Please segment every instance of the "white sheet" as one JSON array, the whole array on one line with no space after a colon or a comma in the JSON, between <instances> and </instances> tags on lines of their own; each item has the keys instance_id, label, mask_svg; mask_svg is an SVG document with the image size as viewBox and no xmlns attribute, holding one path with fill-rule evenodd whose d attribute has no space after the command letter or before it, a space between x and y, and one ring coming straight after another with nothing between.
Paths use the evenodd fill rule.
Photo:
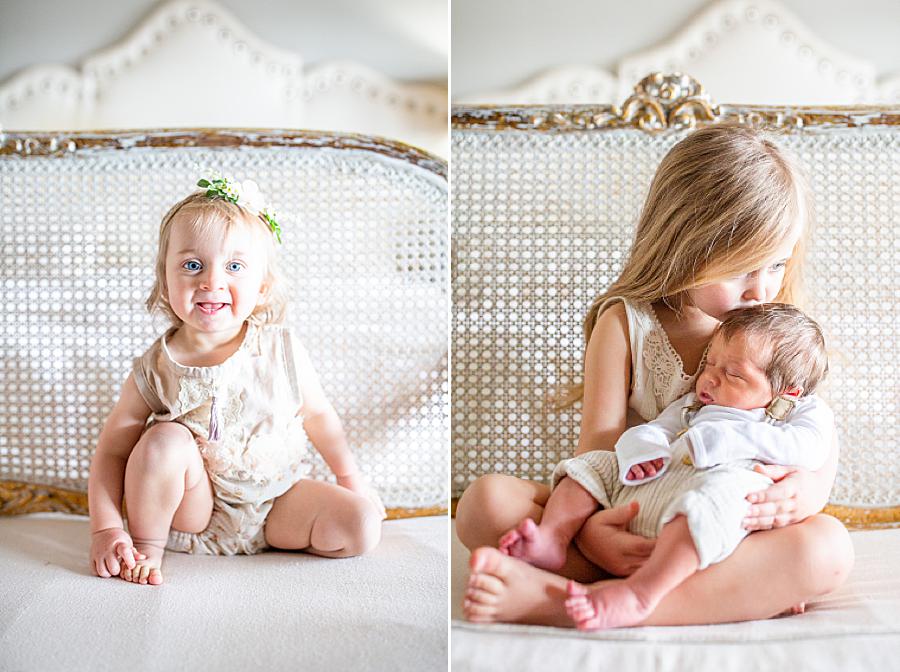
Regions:
<instances>
[{"instance_id":1,"label":"white sheet","mask_svg":"<svg viewBox=\"0 0 900 672\"><path fill-rule=\"evenodd\" d=\"M385 522L382 543L369 557L330 560L299 553L266 553L250 557L203 557L169 553L164 565L165 585L158 587L132 585L117 579L102 580L88 573L89 528L87 518L54 514L39 514L0 519L0 669L21 672L120 670L124 672L155 670L283 670L445 670L447 657L448 527L446 516Z\"/></svg>"},{"instance_id":2,"label":"white sheet","mask_svg":"<svg viewBox=\"0 0 900 672\"><path fill-rule=\"evenodd\" d=\"M503 624L477 625L462 621L461 602L467 572L468 552L452 534L451 643L452 672L517 670L594 670L674 672L729 672L733 670L840 671L860 670L882 672L900 669L900 529L851 533L857 560L847 583L836 592L810 604L806 614L763 621L709 626L631 628L589 634L560 628Z\"/></svg>"}]
</instances>

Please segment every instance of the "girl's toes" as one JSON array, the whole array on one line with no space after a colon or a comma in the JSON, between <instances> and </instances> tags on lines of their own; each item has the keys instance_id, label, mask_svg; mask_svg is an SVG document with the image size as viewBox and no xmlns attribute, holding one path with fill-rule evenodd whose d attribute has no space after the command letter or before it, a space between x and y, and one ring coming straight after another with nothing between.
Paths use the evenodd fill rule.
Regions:
<instances>
[{"instance_id":1,"label":"girl's toes","mask_svg":"<svg viewBox=\"0 0 900 672\"><path fill-rule=\"evenodd\" d=\"M471 602L486 605L495 604L499 600L495 594L486 592L480 589L474 588L469 588L466 592L465 597Z\"/></svg>"},{"instance_id":2,"label":"girl's toes","mask_svg":"<svg viewBox=\"0 0 900 672\"><path fill-rule=\"evenodd\" d=\"M152 568L150 572L148 578L149 584L154 585L159 585L163 583L162 576L160 570L156 568Z\"/></svg>"}]
</instances>

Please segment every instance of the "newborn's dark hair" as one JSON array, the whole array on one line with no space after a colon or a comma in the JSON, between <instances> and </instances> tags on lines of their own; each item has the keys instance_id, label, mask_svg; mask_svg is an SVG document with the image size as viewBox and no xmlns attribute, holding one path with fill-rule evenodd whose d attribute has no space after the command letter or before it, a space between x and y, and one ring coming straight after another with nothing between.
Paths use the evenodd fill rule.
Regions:
<instances>
[{"instance_id":1,"label":"newborn's dark hair","mask_svg":"<svg viewBox=\"0 0 900 672\"><path fill-rule=\"evenodd\" d=\"M755 350L760 353L760 360L756 362L763 370L776 395L794 387L803 387L803 396L813 392L828 373L828 364L824 337L818 324L794 306L780 303L768 303L733 310L727 313L714 335L720 335L727 341L738 335L750 339Z\"/></svg>"}]
</instances>

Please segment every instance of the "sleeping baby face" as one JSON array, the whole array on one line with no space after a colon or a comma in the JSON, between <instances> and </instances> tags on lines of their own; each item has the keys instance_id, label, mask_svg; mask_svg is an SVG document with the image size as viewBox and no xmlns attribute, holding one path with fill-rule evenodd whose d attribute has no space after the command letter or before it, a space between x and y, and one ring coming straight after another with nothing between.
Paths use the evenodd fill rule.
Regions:
<instances>
[{"instance_id":1,"label":"sleeping baby face","mask_svg":"<svg viewBox=\"0 0 900 672\"><path fill-rule=\"evenodd\" d=\"M712 404L746 410L766 407L771 402L775 395L763 369L758 362L765 353L753 339L737 334L726 340L722 334L715 334L709 348L705 366L698 377L695 389L702 404Z\"/></svg>"}]
</instances>

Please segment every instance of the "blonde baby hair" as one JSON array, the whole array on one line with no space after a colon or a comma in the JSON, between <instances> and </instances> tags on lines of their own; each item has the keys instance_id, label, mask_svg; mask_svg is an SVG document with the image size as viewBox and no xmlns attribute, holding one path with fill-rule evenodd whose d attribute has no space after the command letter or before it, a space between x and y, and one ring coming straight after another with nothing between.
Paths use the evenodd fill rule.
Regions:
<instances>
[{"instance_id":1,"label":"blonde baby hair","mask_svg":"<svg viewBox=\"0 0 900 672\"><path fill-rule=\"evenodd\" d=\"M248 321L258 325L283 323L286 315L287 299L283 289L284 282L278 267L274 239L269 224L259 216L234 203L221 198L209 198L204 190L193 193L171 207L161 221L157 257L155 266L156 278L146 303L147 309L152 313L158 310L168 317L173 326L180 326L182 322L171 308L168 300L165 273L166 256L173 222L176 216L186 219L194 234L201 237L213 235L226 235L236 226L258 227L266 246L267 266L264 284L266 288L265 297L254 310Z\"/></svg>"},{"instance_id":2,"label":"blonde baby hair","mask_svg":"<svg viewBox=\"0 0 900 672\"><path fill-rule=\"evenodd\" d=\"M795 304L801 300L802 273L805 239L811 225L812 195L801 169L787 152L753 129L732 124L719 124L696 130L672 147L662 160L654 176L637 225L631 249L618 279L592 303L582 326L587 344L605 301L612 296L651 304L661 300L679 313L689 302L688 290L756 270L769 261L798 221L805 229L786 266L783 284L776 301ZM583 396L583 385L577 385L564 395L563 405L569 405Z\"/></svg>"}]
</instances>

